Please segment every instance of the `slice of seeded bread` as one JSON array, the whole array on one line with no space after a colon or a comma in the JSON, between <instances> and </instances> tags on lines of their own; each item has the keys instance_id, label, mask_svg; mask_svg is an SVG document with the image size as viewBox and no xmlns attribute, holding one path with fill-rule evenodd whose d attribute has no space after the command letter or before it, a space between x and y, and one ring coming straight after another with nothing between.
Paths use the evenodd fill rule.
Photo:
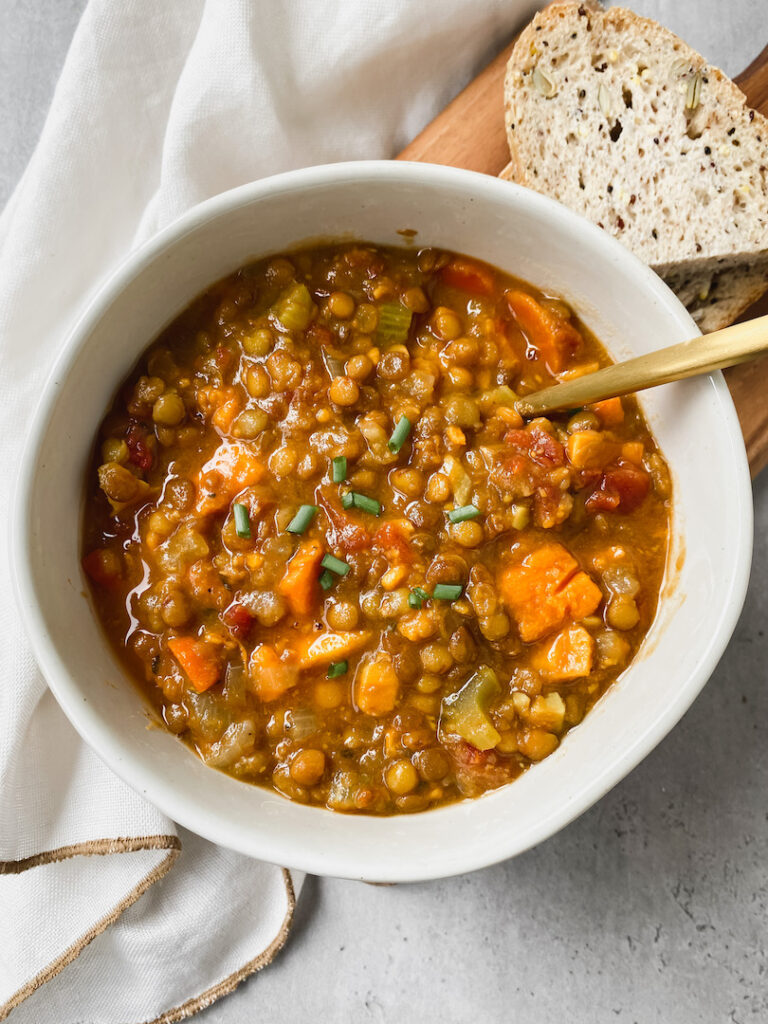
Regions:
<instances>
[{"instance_id":1,"label":"slice of seeded bread","mask_svg":"<svg viewBox=\"0 0 768 1024\"><path fill-rule=\"evenodd\" d=\"M619 7L604 11L595 3L563 2L550 5L522 32L508 63L505 84L505 113L512 162L502 175L556 198L609 231L655 269L679 295L703 331L712 331L731 322L768 288L768 119L748 107L744 95L726 76L664 27Z\"/></svg>"}]
</instances>

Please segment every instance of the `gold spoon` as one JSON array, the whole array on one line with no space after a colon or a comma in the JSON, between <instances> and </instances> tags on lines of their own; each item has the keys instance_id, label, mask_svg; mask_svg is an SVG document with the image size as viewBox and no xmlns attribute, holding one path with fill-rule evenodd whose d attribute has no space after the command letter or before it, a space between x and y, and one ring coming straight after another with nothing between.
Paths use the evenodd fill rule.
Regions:
<instances>
[{"instance_id":1,"label":"gold spoon","mask_svg":"<svg viewBox=\"0 0 768 1024\"><path fill-rule=\"evenodd\" d=\"M601 369L573 380L557 384L525 396L516 402L516 407L521 416L528 417L562 409L578 408L607 398L616 397L752 360L768 352L768 315L754 319Z\"/></svg>"}]
</instances>

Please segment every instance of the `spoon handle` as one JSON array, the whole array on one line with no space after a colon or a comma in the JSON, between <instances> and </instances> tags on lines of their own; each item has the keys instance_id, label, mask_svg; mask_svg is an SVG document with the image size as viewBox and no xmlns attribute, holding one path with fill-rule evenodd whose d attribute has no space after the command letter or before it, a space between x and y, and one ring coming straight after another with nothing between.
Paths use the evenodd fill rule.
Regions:
<instances>
[{"instance_id":1,"label":"spoon handle","mask_svg":"<svg viewBox=\"0 0 768 1024\"><path fill-rule=\"evenodd\" d=\"M751 360L768 351L768 315L757 318L601 369L595 372L524 396L515 404L521 415L528 417L562 409L576 408L608 398L620 396Z\"/></svg>"}]
</instances>

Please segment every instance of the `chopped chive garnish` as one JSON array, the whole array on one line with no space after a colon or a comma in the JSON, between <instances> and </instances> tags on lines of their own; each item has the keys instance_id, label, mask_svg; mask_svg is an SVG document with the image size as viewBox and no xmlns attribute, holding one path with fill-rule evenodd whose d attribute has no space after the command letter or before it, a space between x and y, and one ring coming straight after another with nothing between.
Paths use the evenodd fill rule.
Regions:
<instances>
[{"instance_id":1,"label":"chopped chive garnish","mask_svg":"<svg viewBox=\"0 0 768 1024\"><path fill-rule=\"evenodd\" d=\"M380 515L382 508L381 504L376 500L357 492L350 492L353 505L357 508L376 516Z\"/></svg>"},{"instance_id":2,"label":"chopped chive garnish","mask_svg":"<svg viewBox=\"0 0 768 1024\"><path fill-rule=\"evenodd\" d=\"M287 526L285 531L295 534L303 534L311 523L319 507L312 505L301 505L296 514Z\"/></svg>"},{"instance_id":3,"label":"chopped chive garnish","mask_svg":"<svg viewBox=\"0 0 768 1024\"><path fill-rule=\"evenodd\" d=\"M335 678L344 675L348 670L348 662L344 660L339 662L334 662L329 665L327 673L327 678Z\"/></svg>"},{"instance_id":4,"label":"chopped chive garnish","mask_svg":"<svg viewBox=\"0 0 768 1024\"><path fill-rule=\"evenodd\" d=\"M470 504L452 510L447 513L448 518L452 524L459 523L471 520L476 518L482 514L480 509L475 506Z\"/></svg>"},{"instance_id":5,"label":"chopped chive garnish","mask_svg":"<svg viewBox=\"0 0 768 1024\"><path fill-rule=\"evenodd\" d=\"M341 483L346 479L347 471L347 458L344 456L341 456L332 458L332 481L335 483Z\"/></svg>"},{"instance_id":6,"label":"chopped chive garnish","mask_svg":"<svg viewBox=\"0 0 768 1024\"><path fill-rule=\"evenodd\" d=\"M333 573L326 569L324 569L319 578L320 587L327 592L334 584L337 578Z\"/></svg>"},{"instance_id":7,"label":"chopped chive garnish","mask_svg":"<svg viewBox=\"0 0 768 1024\"><path fill-rule=\"evenodd\" d=\"M435 586L432 596L435 600L454 601L461 597L463 590L463 586L458 584L446 584L440 583Z\"/></svg>"},{"instance_id":8,"label":"chopped chive garnish","mask_svg":"<svg viewBox=\"0 0 768 1024\"><path fill-rule=\"evenodd\" d=\"M410 591L408 599L409 608L420 609L425 601L429 599L429 595L422 587L415 587Z\"/></svg>"},{"instance_id":9,"label":"chopped chive garnish","mask_svg":"<svg viewBox=\"0 0 768 1024\"><path fill-rule=\"evenodd\" d=\"M389 449L394 453L399 452L406 440L410 432L412 424L406 416L401 416L388 442Z\"/></svg>"},{"instance_id":10,"label":"chopped chive garnish","mask_svg":"<svg viewBox=\"0 0 768 1024\"><path fill-rule=\"evenodd\" d=\"M321 566L325 569L329 570L339 576L346 576L350 569L349 564L341 560L330 554L326 554L321 561Z\"/></svg>"},{"instance_id":11,"label":"chopped chive garnish","mask_svg":"<svg viewBox=\"0 0 768 1024\"><path fill-rule=\"evenodd\" d=\"M233 507L235 526L237 536L244 538L250 539L251 535L249 513L247 506L240 503L235 503Z\"/></svg>"},{"instance_id":12,"label":"chopped chive garnish","mask_svg":"<svg viewBox=\"0 0 768 1024\"><path fill-rule=\"evenodd\" d=\"M377 516L382 512L382 505L378 501L358 492L351 491L342 495L341 500L342 508L349 509L353 507Z\"/></svg>"}]
</instances>

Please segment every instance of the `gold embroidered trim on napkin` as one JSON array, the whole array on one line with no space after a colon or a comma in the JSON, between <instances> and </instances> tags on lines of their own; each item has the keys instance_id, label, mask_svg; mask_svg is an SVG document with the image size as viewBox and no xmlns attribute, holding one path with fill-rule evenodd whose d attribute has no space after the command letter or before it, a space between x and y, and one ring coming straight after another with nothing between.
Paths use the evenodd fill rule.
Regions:
<instances>
[{"instance_id":1,"label":"gold embroidered trim on napkin","mask_svg":"<svg viewBox=\"0 0 768 1024\"><path fill-rule=\"evenodd\" d=\"M10 1000L0 1007L0 1021L5 1020L11 1011L76 958L90 942L105 930L153 884L165 875L173 864L181 851L181 844L177 836L167 835L96 840L58 848L16 861L0 861L0 874L19 874L40 865L52 863L76 856L134 852L141 850L168 850L167 856L107 915L98 922L74 944L12 996ZM276 937L261 954L212 987L181 1005L168 1011L146 1024L175 1024L190 1017L232 991L246 978L270 964L286 942L294 916L296 901L291 875L287 869L283 868L282 875L286 890L287 907L285 916Z\"/></svg>"},{"instance_id":2,"label":"gold embroidered trim on napkin","mask_svg":"<svg viewBox=\"0 0 768 1024\"><path fill-rule=\"evenodd\" d=\"M230 994L239 984L252 974L268 966L284 945L289 934L295 910L296 899L290 872L283 867L282 872L286 888L287 908L283 922L274 940L260 955L214 986L180 1006L165 1013L147 1024L175 1024L188 1018L204 1009L223 996Z\"/></svg>"}]
</instances>

